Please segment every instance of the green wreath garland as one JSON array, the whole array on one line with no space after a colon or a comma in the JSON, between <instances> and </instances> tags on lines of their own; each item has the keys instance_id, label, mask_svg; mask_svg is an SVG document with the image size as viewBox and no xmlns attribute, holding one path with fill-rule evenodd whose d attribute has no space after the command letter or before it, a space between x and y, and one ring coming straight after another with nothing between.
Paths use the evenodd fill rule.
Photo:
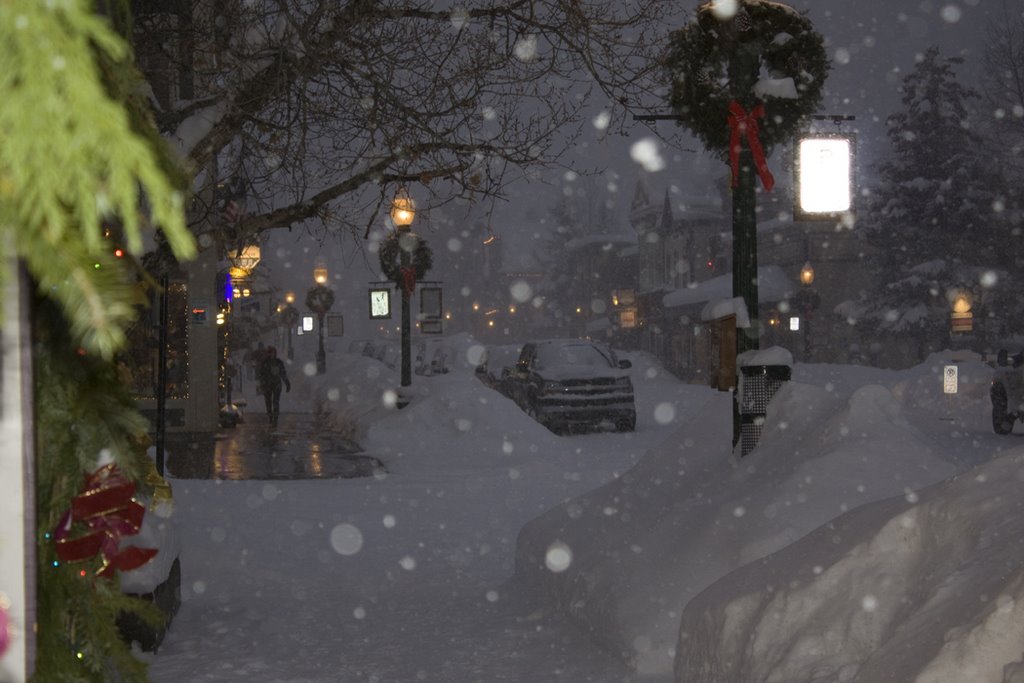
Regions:
<instances>
[{"instance_id":1,"label":"green wreath garland","mask_svg":"<svg viewBox=\"0 0 1024 683\"><path fill-rule=\"evenodd\" d=\"M400 286L404 286L406 281L402 271L400 242L402 235L396 232L389 235L381 243L378 254L381 270L385 278L394 282ZM416 240L416 246L412 252L410 266L413 270L416 280L422 279L432 266L433 254L428 244L416 234L411 232L407 234Z\"/></svg>"},{"instance_id":2,"label":"green wreath garland","mask_svg":"<svg viewBox=\"0 0 1024 683\"><path fill-rule=\"evenodd\" d=\"M722 21L713 14L711 1L700 6L695 21L672 33L664 64L671 82L670 105L686 126L710 149L726 153L731 135L728 121L730 101L736 101L750 111L758 101L765 104L765 117L760 123L760 140L767 153L776 144L790 140L803 118L813 113L821 101L823 88L830 67L822 36L816 32L808 19L789 6L766 0L741 0L737 13L730 19ZM756 57L756 68L747 74L749 81L756 81L758 72L766 71L772 79L792 79L797 96L793 98L772 96L759 97L748 84L735 83L729 65L745 54Z\"/></svg>"}]
</instances>

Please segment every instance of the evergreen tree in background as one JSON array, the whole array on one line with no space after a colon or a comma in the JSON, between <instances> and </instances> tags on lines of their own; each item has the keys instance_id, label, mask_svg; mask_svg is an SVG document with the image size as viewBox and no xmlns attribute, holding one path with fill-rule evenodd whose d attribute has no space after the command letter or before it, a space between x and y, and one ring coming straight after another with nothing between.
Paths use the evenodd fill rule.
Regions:
<instances>
[{"instance_id":1,"label":"evergreen tree in background","mask_svg":"<svg viewBox=\"0 0 1024 683\"><path fill-rule=\"evenodd\" d=\"M979 94L957 82L954 67L963 61L959 58L943 58L933 46L924 53L915 68L903 81L903 109L888 118L888 135L892 148L892 157L880 166L877 186L873 191L868 236L880 248L884 266L900 269L937 258L959 262L977 262L980 257L995 258L988 228L991 222L995 172L980 155L981 137L975 130L969 105Z\"/></svg>"},{"instance_id":2,"label":"evergreen tree in background","mask_svg":"<svg viewBox=\"0 0 1024 683\"><path fill-rule=\"evenodd\" d=\"M1015 269L1019 272L1024 264L1024 171L1024 13L1019 6L1014 13L1005 3L1001 12L987 27L986 44L982 65L981 93L988 112L983 130L990 157L998 163L1002 191L1006 199L1005 204L1000 207L1005 213L1004 219L1009 227L1007 239L1003 240L998 251L1006 267Z\"/></svg>"},{"instance_id":3,"label":"evergreen tree in background","mask_svg":"<svg viewBox=\"0 0 1024 683\"><path fill-rule=\"evenodd\" d=\"M857 317L866 332L884 331L915 337L920 354L948 345L951 298L961 287L979 294L1001 280L996 275L1000 265L1000 230L1006 229L1004 219L996 209L1003 201L998 192L998 172L983 155L982 137L976 130L970 104L980 96L957 81L955 69L962 59L942 57L935 46L922 53L914 69L902 81L902 110L888 118L888 136L893 149L890 159L881 164L861 223L871 246L877 287L863 297Z\"/></svg>"}]
</instances>

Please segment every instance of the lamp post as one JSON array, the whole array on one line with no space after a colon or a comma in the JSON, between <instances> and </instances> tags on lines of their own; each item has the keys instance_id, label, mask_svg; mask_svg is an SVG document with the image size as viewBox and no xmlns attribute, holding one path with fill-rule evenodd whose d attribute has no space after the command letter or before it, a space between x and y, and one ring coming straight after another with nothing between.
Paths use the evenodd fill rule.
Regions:
<instances>
[{"instance_id":1,"label":"lamp post","mask_svg":"<svg viewBox=\"0 0 1024 683\"><path fill-rule=\"evenodd\" d=\"M299 323L299 311L293 306L295 299L295 294L289 291L285 296L285 305L281 307L280 313L282 324L287 328L287 337L286 356L288 360L293 360L294 354L292 339L293 328Z\"/></svg>"},{"instance_id":2,"label":"lamp post","mask_svg":"<svg viewBox=\"0 0 1024 683\"><path fill-rule=\"evenodd\" d=\"M815 271L808 260L802 268L800 272L801 289L797 294L794 301L804 320L804 359L806 363L810 356L811 343L810 324L810 318L820 303L820 297L812 286L815 278Z\"/></svg>"},{"instance_id":3,"label":"lamp post","mask_svg":"<svg viewBox=\"0 0 1024 683\"><path fill-rule=\"evenodd\" d=\"M403 272L410 267L411 261L410 256L415 247L414 240L410 227L415 217L415 203L404 188L400 188L395 196L390 213L391 218L394 223L399 234L399 243L400 265ZM402 295L401 341L401 387L411 386L411 354L410 293L409 288L403 285L401 289Z\"/></svg>"},{"instance_id":4,"label":"lamp post","mask_svg":"<svg viewBox=\"0 0 1024 683\"><path fill-rule=\"evenodd\" d=\"M327 268L319 265L314 271L314 279L316 283L307 293L306 302L307 307L318 316L318 349L316 359L317 374L321 375L326 373L326 358L323 335L324 317L335 301L333 291L324 284L327 280Z\"/></svg>"}]
</instances>

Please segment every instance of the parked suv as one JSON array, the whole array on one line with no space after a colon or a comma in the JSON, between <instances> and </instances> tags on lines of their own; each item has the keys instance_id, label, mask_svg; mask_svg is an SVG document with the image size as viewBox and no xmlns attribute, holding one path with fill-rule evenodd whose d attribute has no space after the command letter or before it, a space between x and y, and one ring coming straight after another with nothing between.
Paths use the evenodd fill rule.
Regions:
<instances>
[{"instance_id":1,"label":"parked suv","mask_svg":"<svg viewBox=\"0 0 1024 683\"><path fill-rule=\"evenodd\" d=\"M1004 348L998 352L990 393L992 412L993 429L998 434L1011 434L1015 420L1024 419L1024 351L1011 356Z\"/></svg>"},{"instance_id":2,"label":"parked suv","mask_svg":"<svg viewBox=\"0 0 1024 683\"><path fill-rule=\"evenodd\" d=\"M507 385L512 398L521 408L543 425L556 432L580 425L593 426L608 422L618 431L633 431L637 422L633 386L626 370L631 367L630 361L618 359L608 346L584 340L564 339L529 342L524 344L517 362L510 372Z\"/></svg>"}]
</instances>

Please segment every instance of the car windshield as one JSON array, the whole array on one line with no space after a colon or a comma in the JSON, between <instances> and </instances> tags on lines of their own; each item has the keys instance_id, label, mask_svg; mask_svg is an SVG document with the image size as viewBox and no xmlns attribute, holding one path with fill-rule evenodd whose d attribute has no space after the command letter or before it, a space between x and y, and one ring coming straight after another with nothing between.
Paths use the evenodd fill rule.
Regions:
<instances>
[{"instance_id":1,"label":"car windshield","mask_svg":"<svg viewBox=\"0 0 1024 683\"><path fill-rule=\"evenodd\" d=\"M596 347L589 344L548 344L537 347L536 363L541 366L571 365L580 366L610 367L611 363L609 358Z\"/></svg>"}]
</instances>

